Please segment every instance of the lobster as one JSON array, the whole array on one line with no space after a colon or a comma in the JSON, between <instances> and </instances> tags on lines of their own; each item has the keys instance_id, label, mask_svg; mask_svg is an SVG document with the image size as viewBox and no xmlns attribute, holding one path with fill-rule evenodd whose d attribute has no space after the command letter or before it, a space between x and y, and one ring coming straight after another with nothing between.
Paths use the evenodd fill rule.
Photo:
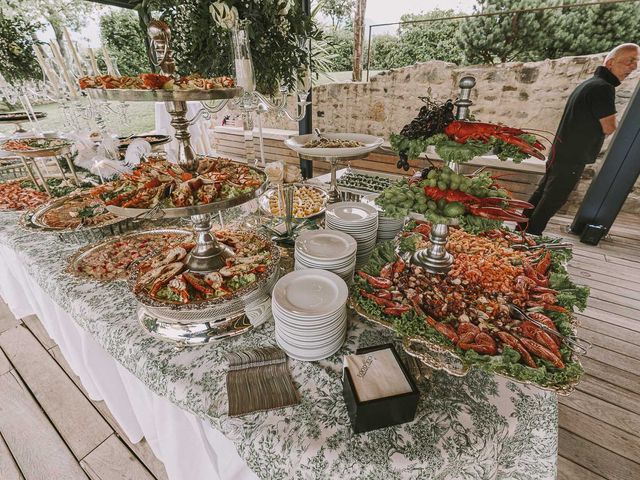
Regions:
<instances>
[{"instance_id":1,"label":"lobster","mask_svg":"<svg viewBox=\"0 0 640 480\"><path fill-rule=\"evenodd\" d=\"M470 140L478 140L487 143L493 137L518 147L521 152L544 161L545 157L541 152L546 147L538 141L531 145L521 138L520 135L532 133L523 130L489 123L454 120L444 129L444 133L451 139L459 143L465 143Z\"/></svg>"},{"instance_id":2,"label":"lobster","mask_svg":"<svg viewBox=\"0 0 640 480\"><path fill-rule=\"evenodd\" d=\"M458 190L442 190L437 187L432 187L426 186L424 189L425 195L436 201L443 198L448 202L458 202L463 204L468 210L471 215L492 219L522 223L528 222L528 218L515 211L514 209L528 209L534 207L528 202L511 198L491 197L480 198Z\"/></svg>"}]
</instances>

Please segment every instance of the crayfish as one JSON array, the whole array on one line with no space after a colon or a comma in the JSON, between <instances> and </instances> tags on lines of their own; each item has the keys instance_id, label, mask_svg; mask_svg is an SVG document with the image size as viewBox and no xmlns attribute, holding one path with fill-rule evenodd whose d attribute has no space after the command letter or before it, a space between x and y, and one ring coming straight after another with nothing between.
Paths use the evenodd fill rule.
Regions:
<instances>
[{"instance_id":1,"label":"crayfish","mask_svg":"<svg viewBox=\"0 0 640 480\"><path fill-rule=\"evenodd\" d=\"M545 149L544 145L537 141L532 145L519 137L524 134L532 134L523 130L489 123L454 120L444 129L444 133L451 139L459 143L465 143L470 140L477 140L486 143L493 137L504 142L518 147L521 152L539 159L544 160L545 156L539 151Z\"/></svg>"}]
</instances>

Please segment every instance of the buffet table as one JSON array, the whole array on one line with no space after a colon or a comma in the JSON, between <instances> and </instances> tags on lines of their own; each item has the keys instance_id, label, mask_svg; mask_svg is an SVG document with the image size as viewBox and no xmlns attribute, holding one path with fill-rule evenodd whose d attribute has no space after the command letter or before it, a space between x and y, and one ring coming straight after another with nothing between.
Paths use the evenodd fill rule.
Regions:
<instances>
[{"instance_id":1,"label":"buffet table","mask_svg":"<svg viewBox=\"0 0 640 480\"><path fill-rule=\"evenodd\" d=\"M0 213L0 293L18 318L36 313L93 399L104 400L133 443L145 437L173 480L275 478L341 478L540 479L555 478L557 447L557 403L555 394L474 371L462 379L439 373L419 385L422 394L415 422L362 434L352 433L343 398L341 380L342 356L362 347L390 342L392 333L351 317L345 344L334 356L319 362L288 361L302 403L292 407L233 418L227 416L226 353L275 343L273 322L269 322L244 335L217 344L183 348L151 337L141 328L135 315L136 301L123 281L104 285L65 275L66 260L80 246L61 242L54 233L37 235L17 227L18 213Z\"/></svg>"}]
</instances>

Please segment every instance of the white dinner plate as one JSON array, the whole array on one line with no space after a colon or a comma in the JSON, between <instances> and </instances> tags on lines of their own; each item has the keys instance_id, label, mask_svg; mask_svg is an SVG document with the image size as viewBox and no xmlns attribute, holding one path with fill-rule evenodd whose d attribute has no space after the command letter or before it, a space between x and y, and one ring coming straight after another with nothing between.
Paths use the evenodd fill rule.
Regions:
<instances>
[{"instance_id":1,"label":"white dinner plate","mask_svg":"<svg viewBox=\"0 0 640 480\"><path fill-rule=\"evenodd\" d=\"M356 251L357 243L354 238L347 234L340 231L330 230L309 230L300 234L296 240L295 249L296 253L298 252L306 258L323 261L334 261L348 257Z\"/></svg>"},{"instance_id":2,"label":"white dinner plate","mask_svg":"<svg viewBox=\"0 0 640 480\"><path fill-rule=\"evenodd\" d=\"M326 216L331 217L329 221L333 222L334 220L339 224L346 224L361 223L368 224L375 221L377 218L377 211L374 207L358 202L340 202L329 205L326 209Z\"/></svg>"},{"instance_id":3,"label":"white dinner plate","mask_svg":"<svg viewBox=\"0 0 640 480\"><path fill-rule=\"evenodd\" d=\"M290 272L278 280L274 287L272 297L282 309L293 314L313 316L330 314L346 304L348 296L348 288L345 282L340 277L333 273L317 269L308 269Z\"/></svg>"}]
</instances>

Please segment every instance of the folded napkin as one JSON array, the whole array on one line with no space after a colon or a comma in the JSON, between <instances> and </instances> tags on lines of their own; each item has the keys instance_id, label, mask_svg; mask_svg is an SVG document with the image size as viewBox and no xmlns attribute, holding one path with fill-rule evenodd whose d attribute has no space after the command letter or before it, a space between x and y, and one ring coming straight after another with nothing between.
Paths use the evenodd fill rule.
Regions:
<instances>
[{"instance_id":1,"label":"folded napkin","mask_svg":"<svg viewBox=\"0 0 640 480\"><path fill-rule=\"evenodd\" d=\"M387 348L382 350L376 350L365 354L345 356L344 365L349 371L359 402L394 396L411 392L412 389L391 349Z\"/></svg>"},{"instance_id":2,"label":"folded napkin","mask_svg":"<svg viewBox=\"0 0 640 480\"><path fill-rule=\"evenodd\" d=\"M227 374L227 389L229 405L229 416L240 416L253 412L285 407L299 403L299 395L293 384L287 364L287 356L282 350L276 347L267 347L239 352L232 352L226 356L229 363L229 370Z\"/></svg>"}]
</instances>

